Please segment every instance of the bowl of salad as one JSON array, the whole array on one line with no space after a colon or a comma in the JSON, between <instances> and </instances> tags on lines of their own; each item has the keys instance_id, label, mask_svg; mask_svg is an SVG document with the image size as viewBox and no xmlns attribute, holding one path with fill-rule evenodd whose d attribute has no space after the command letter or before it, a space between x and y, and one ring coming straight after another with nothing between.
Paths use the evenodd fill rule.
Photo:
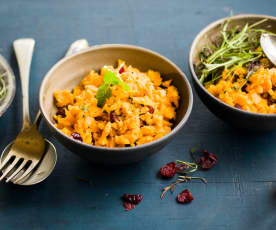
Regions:
<instances>
[{"instance_id":1,"label":"bowl of salad","mask_svg":"<svg viewBox=\"0 0 276 230\"><path fill-rule=\"evenodd\" d=\"M243 14L221 19L212 23L206 27L197 35L192 44L189 56L189 65L196 91L202 101L207 107L212 112L218 117L235 127L245 129L271 130L276 129L276 68L265 55L260 44L260 38L263 33L276 33L276 17L261 15Z\"/></svg>"},{"instance_id":2,"label":"bowl of salad","mask_svg":"<svg viewBox=\"0 0 276 230\"><path fill-rule=\"evenodd\" d=\"M101 164L125 164L137 162L157 152L172 140L177 133L183 128L192 110L193 98L191 87L184 73L172 62L156 52L140 47L122 44L106 44L95 46L63 59L51 68L42 81L39 96L40 109L48 126L59 141L74 153L94 163Z\"/></svg>"},{"instance_id":3,"label":"bowl of salad","mask_svg":"<svg viewBox=\"0 0 276 230\"><path fill-rule=\"evenodd\" d=\"M15 94L16 85L15 78L14 74L12 70L4 58L0 55L0 117L4 114L12 102Z\"/></svg>"}]
</instances>

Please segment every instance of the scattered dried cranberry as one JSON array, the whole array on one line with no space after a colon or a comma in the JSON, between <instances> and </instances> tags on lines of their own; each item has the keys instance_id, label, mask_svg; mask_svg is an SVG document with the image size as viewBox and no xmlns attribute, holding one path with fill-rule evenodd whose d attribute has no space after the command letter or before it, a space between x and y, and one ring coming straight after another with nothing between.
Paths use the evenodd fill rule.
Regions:
<instances>
[{"instance_id":1,"label":"scattered dried cranberry","mask_svg":"<svg viewBox=\"0 0 276 230\"><path fill-rule=\"evenodd\" d=\"M125 70L123 66L122 66L119 71L119 74L123 74L121 73L125 72Z\"/></svg>"},{"instance_id":2,"label":"scattered dried cranberry","mask_svg":"<svg viewBox=\"0 0 276 230\"><path fill-rule=\"evenodd\" d=\"M71 135L75 140L82 141L82 138L79 133L75 132L74 131Z\"/></svg>"},{"instance_id":3,"label":"scattered dried cranberry","mask_svg":"<svg viewBox=\"0 0 276 230\"><path fill-rule=\"evenodd\" d=\"M111 111L113 112L110 112L110 122L113 123L117 121L118 119L117 115L116 115L115 111Z\"/></svg>"},{"instance_id":4,"label":"scattered dried cranberry","mask_svg":"<svg viewBox=\"0 0 276 230\"><path fill-rule=\"evenodd\" d=\"M154 112L154 108L152 106L148 105L147 106L149 110L149 113L153 114Z\"/></svg>"},{"instance_id":5,"label":"scattered dried cranberry","mask_svg":"<svg viewBox=\"0 0 276 230\"><path fill-rule=\"evenodd\" d=\"M175 175L178 168L175 162L171 162L161 168L160 171L160 175L165 178L171 178Z\"/></svg>"},{"instance_id":6,"label":"scattered dried cranberry","mask_svg":"<svg viewBox=\"0 0 276 230\"><path fill-rule=\"evenodd\" d=\"M57 115L59 115L63 117L64 119L65 115L66 117L65 110L64 108L58 108L58 110L56 114Z\"/></svg>"},{"instance_id":7,"label":"scattered dried cranberry","mask_svg":"<svg viewBox=\"0 0 276 230\"><path fill-rule=\"evenodd\" d=\"M131 203L127 202L124 202L123 205L126 211L128 211L136 207L135 206L135 205Z\"/></svg>"},{"instance_id":8,"label":"scattered dried cranberry","mask_svg":"<svg viewBox=\"0 0 276 230\"><path fill-rule=\"evenodd\" d=\"M125 208L126 211L128 211L134 208L136 207L134 206L138 204L142 201L143 197L142 195L138 194L124 194L122 198L123 198L124 203L123 204Z\"/></svg>"},{"instance_id":9,"label":"scattered dried cranberry","mask_svg":"<svg viewBox=\"0 0 276 230\"><path fill-rule=\"evenodd\" d=\"M123 200L126 202L128 202L132 204L138 204L142 201L143 197L142 195L138 194L124 194L123 196Z\"/></svg>"},{"instance_id":10,"label":"scattered dried cranberry","mask_svg":"<svg viewBox=\"0 0 276 230\"><path fill-rule=\"evenodd\" d=\"M193 200L194 200L192 193L187 189L185 189L185 190L178 194L177 198L177 202L180 203L184 204L185 203L189 203Z\"/></svg>"},{"instance_id":11,"label":"scattered dried cranberry","mask_svg":"<svg viewBox=\"0 0 276 230\"><path fill-rule=\"evenodd\" d=\"M213 166L217 164L218 158L215 154L207 152L208 151L204 150L202 151L204 155L201 157L200 158L200 164L202 169L209 169L213 167Z\"/></svg>"}]
</instances>

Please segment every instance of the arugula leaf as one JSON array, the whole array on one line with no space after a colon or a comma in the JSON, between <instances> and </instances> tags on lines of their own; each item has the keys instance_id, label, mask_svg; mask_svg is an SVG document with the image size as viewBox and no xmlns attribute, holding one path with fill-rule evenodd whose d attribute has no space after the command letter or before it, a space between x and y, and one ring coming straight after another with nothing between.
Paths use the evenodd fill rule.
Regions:
<instances>
[{"instance_id":1,"label":"arugula leaf","mask_svg":"<svg viewBox=\"0 0 276 230\"><path fill-rule=\"evenodd\" d=\"M124 90L128 91L130 90L129 86L118 77L111 71L107 71L104 76L103 78L104 82L104 84L100 86L98 90L96 96L97 101L98 99L97 106L102 107L107 99L110 97L111 97L112 93L110 86L110 85L114 85L112 86L119 84L123 87Z\"/></svg>"}]
</instances>

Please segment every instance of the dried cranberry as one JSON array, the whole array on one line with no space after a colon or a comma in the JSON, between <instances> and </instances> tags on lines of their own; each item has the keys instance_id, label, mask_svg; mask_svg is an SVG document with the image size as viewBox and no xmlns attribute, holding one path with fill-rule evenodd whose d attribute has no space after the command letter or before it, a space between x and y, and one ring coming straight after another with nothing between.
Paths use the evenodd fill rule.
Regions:
<instances>
[{"instance_id":1,"label":"dried cranberry","mask_svg":"<svg viewBox=\"0 0 276 230\"><path fill-rule=\"evenodd\" d=\"M101 121L104 120L103 117L99 116L93 118L97 121Z\"/></svg>"},{"instance_id":2,"label":"dried cranberry","mask_svg":"<svg viewBox=\"0 0 276 230\"><path fill-rule=\"evenodd\" d=\"M123 205L126 211L128 211L134 208L135 208L135 204L130 203L128 202L124 202Z\"/></svg>"},{"instance_id":3,"label":"dried cranberry","mask_svg":"<svg viewBox=\"0 0 276 230\"><path fill-rule=\"evenodd\" d=\"M171 162L166 165L173 168L174 168L178 167L177 166L175 162Z\"/></svg>"},{"instance_id":4,"label":"dried cranberry","mask_svg":"<svg viewBox=\"0 0 276 230\"><path fill-rule=\"evenodd\" d=\"M192 193L187 189L185 189L185 190L178 194L177 198L177 202L180 203L184 204L185 203L189 203L193 200L194 200Z\"/></svg>"},{"instance_id":5,"label":"dried cranberry","mask_svg":"<svg viewBox=\"0 0 276 230\"><path fill-rule=\"evenodd\" d=\"M178 167L177 166L175 162L171 162L161 168L160 171L160 175L165 178L172 178L176 173Z\"/></svg>"},{"instance_id":6,"label":"dried cranberry","mask_svg":"<svg viewBox=\"0 0 276 230\"><path fill-rule=\"evenodd\" d=\"M66 116L65 111L65 109L63 108L58 108L58 110L56 114L57 115L59 115L64 118Z\"/></svg>"},{"instance_id":7,"label":"dried cranberry","mask_svg":"<svg viewBox=\"0 0 276 230\"><path fill-rule=\"evenodd\" d=\"M147 106L149 110L149 113L153 114L154 112L154 108L152 106L148 105Z\"/></svg>"},{"instance_id":8,"label":"dried cranberry","mask_svg":"<svg viewBox=\"0 0 276 230\"><path fill-rule=\"evenodd\" d=\"M201 157L200 158L200 162L201 168L205 169L209 169L213 167L216 163L217 165L218 158L215 154L207 152L206 150L203 150L203 154L205 154Z\"/></svg>"},{"instance_id":9,"label":"dried cranberry","mask_svg":"<svg viewBox=\"0 0 276 230\"><path fill-rule=\"evenodd\" d=\"M125 72L125 70L123 66L122 66L119 71L119 74L123 74L121 73Z\"/></svg>"},{"instance_id":10,"label":"dried cranberry","mask_svg":"<svg viewBox=\"0 0 276 230\"><path fill-rule=\"evenodd\" d=\"M111 111L113 112L110 112L110 122L113 123L117 121L118 119L117 115L116 115L115 111Z\"/></svg>"},{"instance_id":11,"label":"dried cranberry","mask_svg":"<svg viewBox=\"0 0 276 230\"><path fill-rule=\"evenodd\" d=\"M242 109L241 105L237 104L236 103L234 107L238 109Z\"/></svg>"},{"instance_id":12,"label":"dried cranberry","mask_svg":"<svg viewBox=\"0 0 276 230\"><path fill-rule=\"evenodd\" d=\"M128 202L132 204L138 204L142 201L143 197L142 195L138 194L124 194L123 196L123 200L126 202Z\"/></svg>"},{"instance_id":13,"label":"dried cranberry","mask_svg":"<svg viewBox=\"0 0 276 230\"><path fill-rule=\"evenodd\" d=\"M75 140L82 141L82 138L79 133L75 132L74 131L71 135Z\"/></svg>"}]
</instances>

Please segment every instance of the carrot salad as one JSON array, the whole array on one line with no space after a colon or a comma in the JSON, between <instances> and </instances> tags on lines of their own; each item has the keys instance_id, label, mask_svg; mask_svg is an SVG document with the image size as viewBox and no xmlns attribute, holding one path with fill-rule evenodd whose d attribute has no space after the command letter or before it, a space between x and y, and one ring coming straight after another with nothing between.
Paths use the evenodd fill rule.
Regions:
<instances>
[{"instance_id":1,"label":"carrot salad","mask_svg":"<svg viewBox=\"0 0 276 230\"><path fill-rule=\"evenodd\" d=\"M268 33L273 33L260 27L265 23L267 23L267 19L260 20L252 24L238 25L231 25L231 16L224 24L219 36L209 44L203 47L199 54L199 60L195 60L195 69L200 81L211 94L215 96L228 105L250 112L269 114L276 114L276 68L267 58L261 47L260 38L263 33Z\"/></svg>"},{"instance_id":2,"label":"carrot salad","mask_svg":"<svg viewBox=\"0 0 276 230\"><path fill-rule=\"evenodd\" d=\"M252 71L251 71L244 67L239 67L234 70L224 70L222 74L222 78L215 84L207 84L206 87L209 92L224 102L231 106L251 112L262 113L276 113L276 67L269 68L268 66L270 65L268 59L264 58L260 62L255 64L255 66L251 67ZM251 78L247 80L247 76L249 76L249 73Z\"/></svg>"},{"instance_id":3,"label":"carrot salad","mask_svg":"<svg viewBox=\"0 0 276 230\"><path fill-rule=\"evenodd\" d=\"M118 60L118 65L116 68L112 66L105 66L101 68L100 73L93 70L86 76L82 80L72 91L66 90L57 90L54 94L56 104L58 111L54 118L56 122L55 126L65 134L85 143L105 147L118 147L135 146L153 141L162 137L171 131L174 119L176 118L176 110L179 105L179 95L177 89L171 84L172 80L163 81L159 72L149 70L146 72L142 72L131 66L127 66L122 60Z\"/></svg>"}]
</instances>

